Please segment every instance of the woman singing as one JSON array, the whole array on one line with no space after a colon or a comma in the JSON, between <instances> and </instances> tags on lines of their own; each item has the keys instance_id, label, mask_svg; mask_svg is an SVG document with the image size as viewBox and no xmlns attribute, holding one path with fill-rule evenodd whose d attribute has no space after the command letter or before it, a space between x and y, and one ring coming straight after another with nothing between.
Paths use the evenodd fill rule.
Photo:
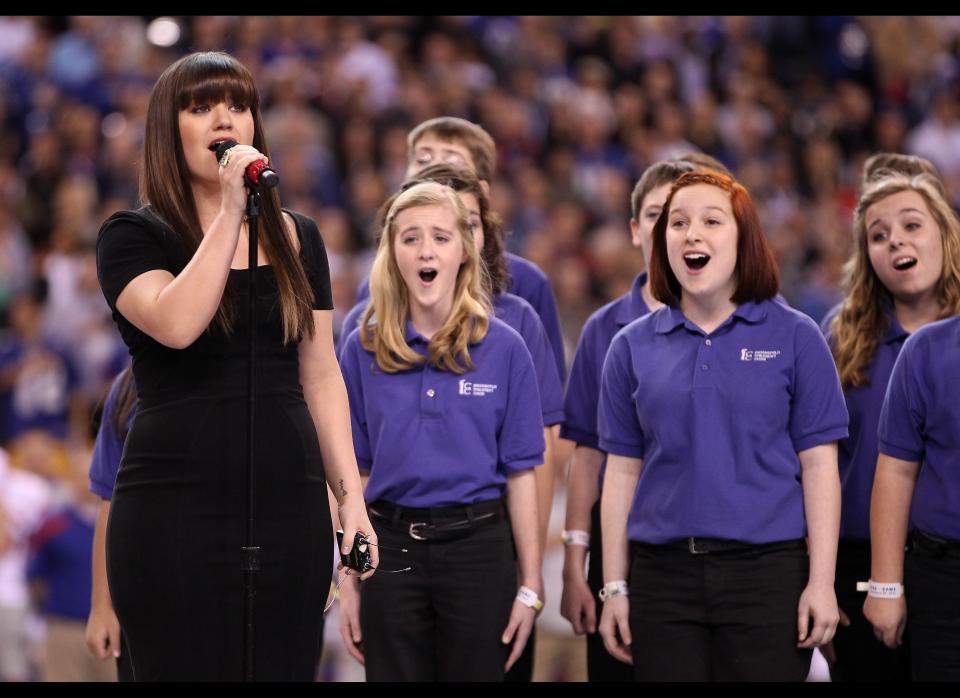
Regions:
<instances>
[{"instance_id":1,"label":"woman singing","mask_svg":"<svg viewBox=\"0 0 960 698\"><path fill-rule=\"evenodd\" d=\"M258 680L312 680L320 649L319 629L330 576L332 535L326 485L336 493L347 545L357 530L371 534L351 444L347 397L332 346L330 289L325 250L313 221L281 209L276 190L264 191L260 217L258 324L254 329L246 323L248 249L244 173L248 165L267 158L256 87L248 70L225 53L197 53L178 60L159 77L148 106L140 190L144 208L114 214L102 226L97 243L98 273L103 291L131 354L139 401L116 484L106 535L110 594L127 641L136 680L240 680L244 648L244 611L240 548L245 545L247 345L250 331L258 333L255 471L255 543L261 550L256 592L255 675ZM217 161L210 148L229 138L239 143Z\"/></svg>"}]
</instances>

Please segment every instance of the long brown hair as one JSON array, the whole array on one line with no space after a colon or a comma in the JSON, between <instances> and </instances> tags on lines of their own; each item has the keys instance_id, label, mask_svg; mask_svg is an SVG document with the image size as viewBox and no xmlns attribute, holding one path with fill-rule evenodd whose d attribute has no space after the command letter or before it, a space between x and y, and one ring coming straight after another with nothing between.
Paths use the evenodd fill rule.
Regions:
<instances>
[{"instance_id":1,"label":"long brown hair","mask_svg":"<svg viewBox=\"0 0 960 698\"><path fill-rule=\"evenodd\" d=\"M196 103L230 101L249 106L253 117L254 127L253 147L269 156L262 125L258 93L251 74L239 61L224 52L201 52L183 57L167 68L159 78L151 94L145 128L144 153L140 168L140 199L178 235L187 254L193 256L203 237L181 140L178 113ZM312 312L313 293L300 260L285 227L278 193L274 188L261 192L260 241L270 260L278 284L285 342L298 341L306 332L312 336L314 330ZM236 293L228 283L213 321L223 332L230 333L236 316Z\"/></svg>"},{"instance_id":2,"label":"long brown hair","mask_svg":"<svg viewBox=\"0 0 960 698\"><path fill-rule=\"evenodd\" d=\"M933 219L939 225L943 250L943 265L936 289L939 307L938 320L960 314L960 220L943 196L941 185L935 177L925 173L913 176L891 173L887 177L875 181L867 186L856 207L853 226L853 251L845 266L844 298L839 311L830 324L832 350L842 385L846 389L863 386L868 383L864 370L873 360L877 348L889 326L887 311L894 307L894 297L878 277L870 262L867 243L866 212L874 204L892 195L905 191L914 191L922 197Z\"/></svg>"},{"instance_id":3,"label":"long brown hair","mask_svg":"<svg viewBox=\"0 0 960 698\"><path fill-rule=\"evenodd\" d=\"M424 357L410 348L405 339L405 328L409 313L409 293L400 273L394 251L397 215L404 210L420 206L450 206L455 215L465 254L465 260L458 271L451 310L444 324L430 339L428 349L428 362L437 368L461 374L475 367L469 352L469 345L480 342L486 335L492 313L482 279L484 269L469 228L469 214L453 189L432 181L426 181L399 193L388 210L370 276L371 300L361 317L359 338L364 349L374 353L378 367L387 374L402 371L424 362Z\"/></svg>"},{"instance_id":4,"label":"long brown hair","mask_svg":"<svg viewBox=\"0 0 960 698\"><path fill-rule=\"evenodd\" d=\"M670 206L677 191L685 187L702 184L716 187L730 194L732 211L737 225L737 262L736 266L737 284L731 301L738 304L748 301L760 301L773 298L779 290L779 270L773 253L763 234L756 208L747 190L730 176L714 171L696 171L682 174L674 183L653 231L653 248L651 256L650 283L654 297L668 305L677 305L683 290L669 263L666 242L666 233Z\"/></svg>"}]
</instances>

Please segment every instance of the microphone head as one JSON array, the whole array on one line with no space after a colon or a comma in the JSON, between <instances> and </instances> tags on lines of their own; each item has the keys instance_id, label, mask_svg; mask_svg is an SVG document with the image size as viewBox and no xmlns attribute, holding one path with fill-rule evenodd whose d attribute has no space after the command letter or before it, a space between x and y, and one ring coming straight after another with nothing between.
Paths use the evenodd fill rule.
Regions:
<instances>
[{"instance_id":1,"label":"microphone head","mask_svg":"<svg viewBox=\"0 0 960 698\"><path fill-rule=\"evenodd\" d=\"M210 145L209 148L215 155L218 161L222 159L227 150L239 144L237 141L232 139L227 139L222 141L217 142Z\"/></svg>"}]
</instances>

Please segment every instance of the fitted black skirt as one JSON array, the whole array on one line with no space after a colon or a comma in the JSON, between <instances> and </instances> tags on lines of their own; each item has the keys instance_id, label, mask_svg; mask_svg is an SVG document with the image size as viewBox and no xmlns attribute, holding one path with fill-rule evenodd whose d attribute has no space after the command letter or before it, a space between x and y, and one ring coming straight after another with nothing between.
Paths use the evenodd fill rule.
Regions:
<instances>
[{"instance_id":1,"label":"fitted black skirt","mask_svg":"<svg viewBox=\"0 0 960 698\"><path fill-rule=\"evenodd\" d=\"M128 436L112 504L107 535L108 576L112 600L127 640L136 680L242 680L244 602L241 554L246 528L246 399L189 398L141 409ZM314 424L299 389L258 396L255 459L255 544L261 547L261 570L257 575L255 613L256 679L312 681L321 649L322 613L332 574L332 530L322 462Z\"/></svg>"}]
</instances>

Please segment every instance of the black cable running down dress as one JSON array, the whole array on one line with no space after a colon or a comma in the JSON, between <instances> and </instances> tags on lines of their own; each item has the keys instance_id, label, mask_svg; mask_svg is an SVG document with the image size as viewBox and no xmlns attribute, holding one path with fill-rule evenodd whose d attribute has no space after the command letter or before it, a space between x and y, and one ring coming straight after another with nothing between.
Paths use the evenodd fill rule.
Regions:
<instances>
[{"instance_id":1,"label":"black cable running down dress","mask_svg":"<svg viewBox=\"0 0 960 698\"><path fill-rule=\"evenodd\" d=\"M115 300L130 280L150 269L165 269L177 275L188 261L174 233L146 209L116 213L102 226L97 245L98 275L114 318L131 353L139 398L138 412L128 436L118 474L107 531L108 580L114 606L127 640L136 680L242 680L243 643L243 576L240 565L245 536L246 393L248 345L247 270L231 270L228 282L239 290L239 302L233 333L228 337L211 328L186 350L169 349L138 330L116 311ZM256 595L256 679L312 681L321 648L322 612L332 573L332 535L323 466L316 432L301 390L297 344L283 345L277 283L270 265L258 268L258 340L255 478L256 544L262 548ZM327 257L314 222L294 213L301 246L300 256L314 291L316 309L332 309Z\"/></svg>"}]
</instances>

